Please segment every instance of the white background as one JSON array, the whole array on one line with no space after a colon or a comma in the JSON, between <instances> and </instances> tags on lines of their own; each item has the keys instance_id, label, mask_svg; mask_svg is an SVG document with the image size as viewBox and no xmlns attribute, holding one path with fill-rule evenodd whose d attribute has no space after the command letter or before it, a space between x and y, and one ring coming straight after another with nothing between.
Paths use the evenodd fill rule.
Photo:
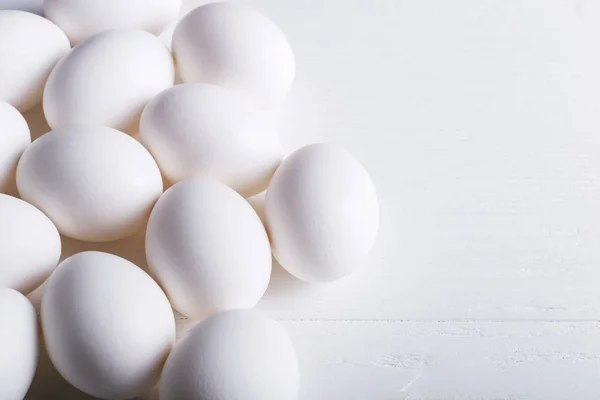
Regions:
<instances>
[{"instance_id":1,"label":"white background","mask_svg":"<svg viewBox=\"0 0 600 400\"><path fill-rule=\"evenodd\" d=\"M336 141L352 151L370 173L379 192L382 217L380 239L368 265L351 278L330 285L312 286L296 281L277 266L270 289L259 307L282 321L296 343L302 366L301 400L487 399L600 399L600 159L600 3L596 0L295 0L245 0L272 18L288 36L297 56L297 79L292 93L280 112L281 135L288 151L314 141ZM61 381L45 355L29 399L89 399ZM142 233L125 241L97 246L64 239L65 257L84 248L115 252L145 267ZM45 129L39 110L27 116L38 134ZM184 12L203 2L185 1ZM192 323L180 318L181 333ZM30 297L38 303L39 290Z\"/></svg>"}]
</instances>

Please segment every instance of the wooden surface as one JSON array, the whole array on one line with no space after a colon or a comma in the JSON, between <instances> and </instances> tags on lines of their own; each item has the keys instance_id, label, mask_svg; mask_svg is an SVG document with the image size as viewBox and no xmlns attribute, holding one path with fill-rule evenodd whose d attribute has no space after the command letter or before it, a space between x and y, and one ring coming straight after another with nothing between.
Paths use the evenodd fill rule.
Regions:
<instances>
[{"instance_id":1,"label":"wooden surface","mask_svg":"<svg viewBox=\"0 0 600 400\"><path fill-rule=\"evenodd\" d=\"M294 279L276 266L272 283L259 308L282 321L294 339L302 364L302 399L344 400L457 399L600 399L600 145L600 4L594 0L373 0L260 0L246 1L276 20L288 37L297 56L297 78L293 92L278 113L282 138L288 151L314 141L333 140L349 148L368 169L379 192L381 205L381 236L368 265L351 278L329 285L307 285ZM44 357L29 399L87 399L60 380ZM65 256L87 248L117 253L144 267L142 233L124 241L97 246L64 239ZM38 132L45 130L38 109L28 116ZM184 12L202 2L185 0ZM179 318L180 333L193 323ZM40 291L29 297L38 302Z\"/></svg>"}]
</instances>

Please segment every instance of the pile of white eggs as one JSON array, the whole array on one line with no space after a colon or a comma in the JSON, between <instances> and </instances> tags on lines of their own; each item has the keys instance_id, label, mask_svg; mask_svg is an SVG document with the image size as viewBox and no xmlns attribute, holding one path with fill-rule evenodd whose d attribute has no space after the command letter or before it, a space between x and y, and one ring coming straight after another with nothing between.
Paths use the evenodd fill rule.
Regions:
<instances>
[{"instance_id":1,"label":"pile of white eggs","mask_svg":"<svg viewBox=\"0 0 600 400\"><path fill-rule=\"evenodd\" d=\"M36 371L39 339L35 309L25 296L44 283L40 317L43 335L51 362L68 382L85 393L103 399L129 399L145 393L159 383L160 399L285 400L298 398L300 375L295 348L281 324L251 309L260 301L270 281L273 255L286 270L303 281L329 282L350 275L365 259L375 242L379 221L377 196L368 174L350 153L332 144L311 144L286 157L268 109L282 102L292 86L295 73L294 53L284 35L272 21L253 9L228 3L214 3L195 8L176 25L170 50L157 36L178 18L181 0L45 0L45 18L25 11L0 10L0 288L0 399L23 399ZM61 235L90 243L120 239L146 228L146 255L150 273L115 255L94 251L78 253L61 262ZM51 131L32 142L23 112L40 103ZM198 322L177 344L175 320L172 308ZM266 190L265 224L245 199ZM174 185L163 193L163 179ZM177 74L184 83L173 85Z\"/></svg>"}]
</instances>

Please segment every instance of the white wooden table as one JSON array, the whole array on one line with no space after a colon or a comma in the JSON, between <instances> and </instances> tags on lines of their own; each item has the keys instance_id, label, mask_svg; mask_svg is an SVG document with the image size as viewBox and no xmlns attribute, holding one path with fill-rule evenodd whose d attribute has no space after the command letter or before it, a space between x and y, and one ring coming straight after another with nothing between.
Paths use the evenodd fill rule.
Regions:
<instances>
[{"instance_id":1,"label":"white wooden table","mask_svg":"<svg viewBox=\"0 0 600 400\"><path fill-rule=\"evenodd\" d=\"M257 0L248 2L274 19L287 35L297 55L297 80L293 91L280 113L281 137L289 150L314 141L335 140L350 149L370 172L380 194L381 218L380 239L369 264L355 275L332 285L312 286L298 282L277 266L270 289L259 307L282 322L295 340L302 367L301 400L495 399L600 399L600 3L596 0ZM89 399L60 380L45 355L29 399ZM117 253L144 267L142 233L124 241L102 245L83 244L64 239L65 256L89 248ZM38 109L28 116L38 134L46 128ZM185 1L184 12L203 2ZM191 322L178 320L182 333ZM39 302L39 290L31 298Z\"/></svg>"}]
</instances>

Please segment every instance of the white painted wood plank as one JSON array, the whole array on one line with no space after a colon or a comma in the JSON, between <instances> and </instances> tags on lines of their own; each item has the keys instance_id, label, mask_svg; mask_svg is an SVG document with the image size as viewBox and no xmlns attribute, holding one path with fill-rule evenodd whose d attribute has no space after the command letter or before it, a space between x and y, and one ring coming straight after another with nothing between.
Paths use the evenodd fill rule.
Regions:
<instances>
[{"instance_id":1,"label":"white painted wood plank","mask_svg":"<svg viewBox=\"0 0 600 400\"><path fill-rule=\"evenodd\" d=\"M595 399L600 397L600 387L594 384L600 371L600 347L598 341L599 323L451 323L379 322L357 321L324 323L318 322L308 323L299 321L286 323L293 335L303 362L304 380L303 394L305 399L506 399Z\"/></svg>"},{"instance_id":2,"label":"white painted wood plank","mask_svg":"<svg viewBox=\"0 0 600 400\"><path fill-rule=\"evenodd\" d=\"M330 400L334 399L355 400L459 400L549 400L592 400L600 397L600 386L596 384L600 371L600 324L596 322L516 322L508 323L486 322L400 322L283 320L283 324L294 339L301 363L302 381L300 400ZM41 367L28 400L57 399L90 400L60 379L44 354ZM179 321L180 329L186 330L186 321ZM143 397L147 399L156 399L156 392Z\"/></svg>"}]
</instances>

